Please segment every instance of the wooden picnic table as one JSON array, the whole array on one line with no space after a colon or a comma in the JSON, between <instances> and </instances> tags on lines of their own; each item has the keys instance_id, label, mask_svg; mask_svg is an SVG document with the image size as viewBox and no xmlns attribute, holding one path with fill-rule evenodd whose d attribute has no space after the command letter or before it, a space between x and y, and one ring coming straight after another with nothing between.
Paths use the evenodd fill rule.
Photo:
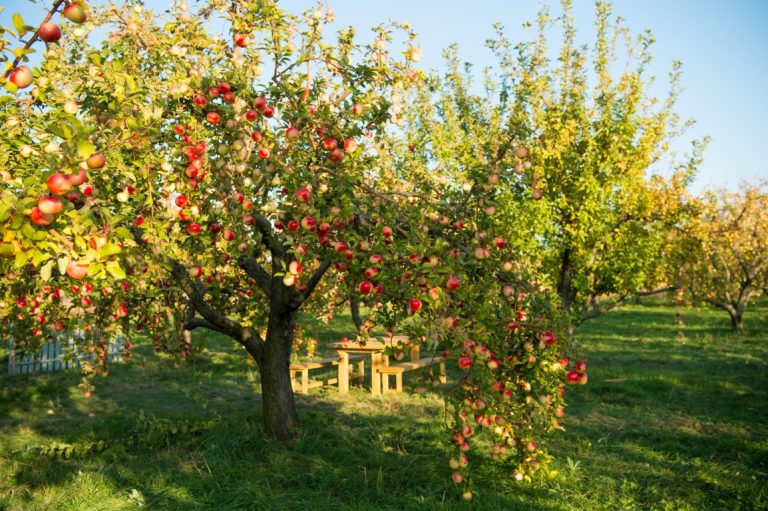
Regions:
<instances>
[{"instance_id":1,"label":"wooden picnic table","mask_svg":"<svg viewBox=\"0 0 768 511\"><path fill-rule=\"evenodd\" d=\"M385 348L400 346L409 346L411 360L419 360L419 347L418 343L411 344L409 338L405 336L389 336L382 338L369 338L363 342L350 340L341 342L329 343L329 347L337 350L340 360L338 368L338 384L339 394L347 393L349 389L349 353L356 353L371 354L371 394L378 395L382 393L381 375L378 371L380 367L388 365L388 357L384 352Z\"/></svg>"}]
</instances>

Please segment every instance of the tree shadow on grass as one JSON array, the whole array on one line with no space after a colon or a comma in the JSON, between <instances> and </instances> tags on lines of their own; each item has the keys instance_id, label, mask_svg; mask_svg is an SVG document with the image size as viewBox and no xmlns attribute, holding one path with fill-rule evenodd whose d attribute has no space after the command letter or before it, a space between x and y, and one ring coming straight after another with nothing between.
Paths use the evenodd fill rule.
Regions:
<instances>
[{"instance_id":1,"label":"tree shadow on grass","mask_svg":"<svg viewBox=\"0 0 768 511\"><path fill-rule=\"evenodd\" d=\"M302 424L296 441L288 445L279 444L263 436L258 383L235 379L238 371L204 366L176 369L152 366L114 368L110 377L100 382L95 396L90 401L71 391L54 416L43 414L39 403L62 385L72 385L76 379L67 374L47 375L45 385L38 388L34 377L24 381L28 394L21 390L7 396L16 403L0 403L18 415L14 424L0 418L0 427L8 431L21 425L29 432L23 439L35 446L65 445L78 447L70 459L0 443L7 464L0 474L16 495L0 490L0 505L26 510L47 509L44 495L51 494L64 498L59 509L124 509L134 503L142 503L144 509L178 510L393 509L525 509L553 511L558 507L529 502L513 492L511 481L498 488L478 486L476 500L467 505L449 480L441 402L433 397L386 396L377 398L357 388L344 398L330 388L297 398ZM85 448L103 440L105 448L85 454ZM17 400L29 399L38 394L42 395L29 405L17 406Z\"/></svg>"}]
</instances>

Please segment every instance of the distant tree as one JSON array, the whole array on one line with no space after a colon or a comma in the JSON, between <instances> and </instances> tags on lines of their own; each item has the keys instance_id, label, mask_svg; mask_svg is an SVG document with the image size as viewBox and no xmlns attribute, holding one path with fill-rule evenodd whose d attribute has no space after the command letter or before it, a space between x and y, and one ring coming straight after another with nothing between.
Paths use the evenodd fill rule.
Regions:
<instances>
[{"instance_id":1,"label":"distant tree","mask_svg":"<svg viewBox=\"0 0 768 511\"><path fill-rule=\"evenodd\" d=\"M669 95L661 101L649 94L652 36L647 31L633 39L618 19L612 19L610 3L596 3L597 33L591 54L577 43L570 1L565 0L562 17L553 19L546 8L538 16L538 34L535 40L514 45L503 34L501 26L489 44L499 57L499 69L484 71L484 93L474 92L471 65L461 66L454 47L447 52L448 74L420 92L422 108L413 108L410 134L424 154L424 161L470 189L486 194L488 189L498 225L506 227L509 239L557 290L563 306L571 313L575 323L592 318L633 298L670 290L661 269L668 231L688 213L687 188L699 163L705 142L695 142L689 158L672 164L672 172L663 173L670 144L688 126L672 111L680 90L680 63L675 63L671 74ZM564 40L555 63L546 56L552 27L559 22ZM620 75L615 73L620 57L628 59Z\"/></svg>"},{"instance_id":2,"label":"distant tree","mask_svg":"<svg viewBox=\"0 0 768 511\"><path fill-rule=\"evenodd\" d=\"M751 299L765 292L768 287L768 182L763 181L755 184L743 184L738 192L723 190L705 193L700 200L701 214L680 238L673 260L680 284L695 301L708 303L729 312L733 331L741 331L744 327L743 317Z\"/></svg>"}]
</instances>

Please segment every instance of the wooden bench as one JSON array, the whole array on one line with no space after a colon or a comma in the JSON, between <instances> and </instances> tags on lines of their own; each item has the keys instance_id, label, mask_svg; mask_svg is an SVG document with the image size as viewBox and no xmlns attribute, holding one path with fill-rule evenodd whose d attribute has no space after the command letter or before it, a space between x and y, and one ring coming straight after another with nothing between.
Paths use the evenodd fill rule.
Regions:
<instances>
[{"instance_id":1,"label":"wooden bench","mask_svg":"<svg viewBox=\"0 0 768 511\"><path fill-rule=\"evenodd\" d=\"M390 392L389 385L389 376L395 375L395 388L392 392L398 393L402 392L403 380L403 373L406 371L413 371L418 372L419 369L430 367L434 365L439 365L440 374L439 379L441 383L446 383L446 372L444 359L440 357L429 357L416 360L380 367L379 372L382 376L382 393L386 393Z\"/></svg>"},{"instance_id":2,"label":"wooden bench","mask_svg":"<svg viewBox=\"0 0 768 511\"><path fill-rule=\"evenodd\" d=\"M338 357L331 357L322 359L295 363L290 364L291 379L294 392L307 394L309 389L338 383L338 378L329 378L322 380L309 380L309 370L319 369L332 366L337 366L340 362ZM359 355L350 355L350 376L360 379L364 379L364 365L365 355L361 354ZM357 362L358 370L354 375L352 362ZM298 380L298 374L301 374L301 381Z\"/></svg>"}]
</instances>

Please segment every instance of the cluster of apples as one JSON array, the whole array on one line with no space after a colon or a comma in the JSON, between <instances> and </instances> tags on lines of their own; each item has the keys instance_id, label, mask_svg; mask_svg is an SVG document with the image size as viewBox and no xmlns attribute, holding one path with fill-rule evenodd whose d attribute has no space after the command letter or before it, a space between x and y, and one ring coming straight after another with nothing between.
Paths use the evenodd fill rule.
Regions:
<instances>
[{"instance_id":1,"label":"cluster of apples","mask_svg":"<svg viewBox=\"0 0 768 511\"><path fill-rule=\"evenodd\" d=\"M9 81L15 85L19 90L27 87L33 82L33 75L31 70L26 66L21 65L15 68L9 75ZM60 27L53 22L47 21L40 25L35 35L47 43L56 43L61 37L62 33ZM87 15L82 3L72 2L63 9L63 16L76 24L80 24L86 21Z\"/></svg>"},{"instance_id":2,"label":"cluster of apples","mask_svg":"<svg viewBox=\"0 0 768 511\"><path fill-rule=\"evenodd\" d=\"M587 366L585 361L578 361L575 365L575 370L569 371L566 375L566 382L571 385L576 384L580 384L582 385L587 383L588 379L586 371ZM561 367L567 367L568 361L566 358L561 361Z\"/></svg>"},{"instance_id":3,"label":"cluster of apples","mask_svg":"<svg viewBox=\"0 0 768 511\"><path fill-rule=\"evenodd\" d=\"M50 194L39 199L37 205L30 213L30 219L35 225L46 226L52 223L56 215L63 210L64 202L58 197L65 195L70 202L77 202L81 197L79 192L70 192L73 187L84 185L86 178L86 171L80 168L79 172L68 175L61 173L54 173L47 179L47 186ZM87 167L92 170L102 169L106 163L106 157L100 153L95 153L86 160ZM87 186L82 189L84 195L89 195L92 191L92 187Z\"/></svg>"}]
</instances>

